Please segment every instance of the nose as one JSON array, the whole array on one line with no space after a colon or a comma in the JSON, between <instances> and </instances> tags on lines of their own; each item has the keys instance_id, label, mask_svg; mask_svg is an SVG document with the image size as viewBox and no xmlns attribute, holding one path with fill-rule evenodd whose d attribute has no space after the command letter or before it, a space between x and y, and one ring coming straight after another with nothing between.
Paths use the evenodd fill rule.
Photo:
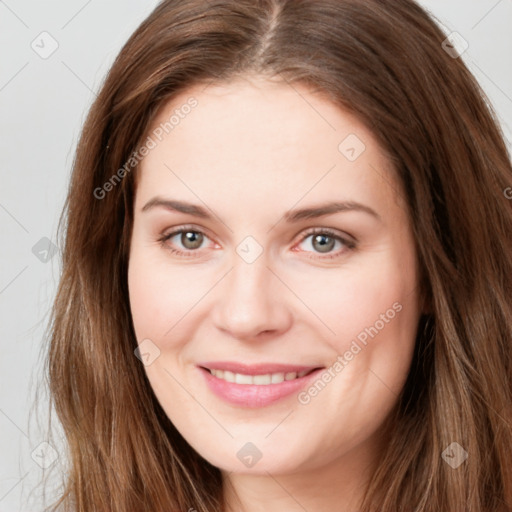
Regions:
<instances>
[{"instance_id":1,"label":"nose","mask_svg":"<svg viewBox=\"0 0 512 512\"><path fill-rule=\"evenodd\" d=\"M224 279L217 291L218 297L215 301L212 313L215 325L220 330L240 340L254 340L263 338L267 339L270 334L277 335L286 332L290 327L292 320L292 314L288 301L290 293L282 283L267 266L267 260L262 256L252 263L248 263L240 259L234 262L234 266Z\"/></svg>"}]
</instances>

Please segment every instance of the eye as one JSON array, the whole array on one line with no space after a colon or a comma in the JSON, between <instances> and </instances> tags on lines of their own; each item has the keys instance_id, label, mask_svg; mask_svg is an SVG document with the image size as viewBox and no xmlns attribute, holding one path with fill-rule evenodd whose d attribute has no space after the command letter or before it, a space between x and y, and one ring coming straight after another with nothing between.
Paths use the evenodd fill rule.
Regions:
<instances>
[{"instance_id":1,"label":"eye","mask_svg":"<svg viewBox=\"0 0 512 512\"><path fill-rule=\"evenodd\" d=\"M189 226L183 226L169 233L163 235L157 240L159 242L174 254L187 257L195 257L200 254L191 254L198 250L202 245L204 241L210 239L201 231ZM179 248L180 244L183 249ZM178 248L174 248L177 244Z\"/></svg>"},{"instance_id":2,"label":"eye","mask_svg":"<svg viewBox=\"0 0 512 512\"><path fill-rule=\"evenodd\" d=\"M327 228L315 228L303 236L300 243L310 248L315 252L320 254L320 259L325 258L331 258L338 257L356 248L356 242L349 237L343 236L332 230ZM338 246L338 251L332 252L336 246ZM307 256L315 258L318 256ZM307 250L306 250L306 252L312 252ZM323 254L326 256L321 256Z\"/></svg>"}]
</instances>

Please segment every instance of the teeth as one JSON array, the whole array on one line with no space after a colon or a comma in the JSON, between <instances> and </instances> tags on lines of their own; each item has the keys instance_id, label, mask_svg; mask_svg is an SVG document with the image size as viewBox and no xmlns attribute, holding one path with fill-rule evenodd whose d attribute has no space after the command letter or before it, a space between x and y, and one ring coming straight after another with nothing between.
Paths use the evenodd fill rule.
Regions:
<instances>
[{"instance_id":1,"label":"teeth","mask_svg":"<svg viewBox=\"0 0 512 512\"><path fill-rule=\"evenodd\" d=\"M222 378L228 382L235 382L235 374L232 372L228 371L224 371L223 374Z\"/></svg>"},{"instance_id":2,"label":"teeth","mask_svg":"<svg viewBox=\"0 0 512 512\"><path fill-rule=\"evenodd\" d=\"M214 376L225 381L240 384L264 385L281 383L286 380L287 381L302 377L307 374L309 370L302 371L298 373L296 372L264 374L265 375L249 375L234 373L229 371L215 370L210 370L210 373Z\"/></svg>"},{"instance_id":3,"label":"teeth","mask_svg":"<svg viewBox=\"0 0 512 512\"><path fill-rule=\"evenodd\" d=\"M235 373L235 383L240 384L252 384L252 378L250 375L246 375L240 374Z\"/></svg>"}]
</instances>

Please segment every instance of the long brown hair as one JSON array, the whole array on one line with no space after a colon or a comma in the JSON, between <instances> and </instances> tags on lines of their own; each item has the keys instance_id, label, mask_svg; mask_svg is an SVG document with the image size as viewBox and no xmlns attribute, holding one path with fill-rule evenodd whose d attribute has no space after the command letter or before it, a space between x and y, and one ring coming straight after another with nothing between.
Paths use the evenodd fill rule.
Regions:
<instances>
[{"instance_id":1,"label":"long brown hair","mask_svg":"<svg viewBox=\"0 0 512 512\"><path fill-rule=\"evenodd\" d=\"M140 361L133 354L137 345L129 308L127 273L137 162L125 166L144 141L156 112L179 92L197 83L224 82L249 73L311 85L366 124L391 158L408 202L430 313L421 319L410 375L393 412L391 437L365 495L363 512L463 512L492 512L512 507L512 204L504 191L512 185L512 167L503 136L491 107L461 58L452 58L441 46L446 37L426 12L411 0L164 0L131 36L114 63L87 117L77 151L67 200L59 228L63 249L62 274L48 331L48 371L51 400L66 437L69 464L62 495L52 509L114 512L189 510L211 512L224 510L221 473L192 449L174 427L155 398ZM455 470L441 455L454 441L468 454L468 459Z\"/></svg>"}]
</instances>

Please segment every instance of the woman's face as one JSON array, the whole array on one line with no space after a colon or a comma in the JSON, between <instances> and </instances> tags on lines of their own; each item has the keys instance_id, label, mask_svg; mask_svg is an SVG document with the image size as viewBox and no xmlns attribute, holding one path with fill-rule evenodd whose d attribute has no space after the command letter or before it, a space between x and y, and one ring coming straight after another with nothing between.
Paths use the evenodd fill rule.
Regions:
<instances>
[{"instance_id":1,"label":"woman's face","mask_svg":"<svg viewBox=\"0 0 512 512\"><path fill-rule=\"evenodd\" d=\"M148 151L140 166L128 274L131 308L141 359L153 390L167 415L189 444L212 464L226 471L265 474L303 471L339 463L375 451L377 435L404 384L411 363L417 326L421 310L415 249L405 203L390 165L373 136L357 119L303 85L240 80L224 85L196 86L179 95L159 113L147 140Z\"/></svg>"}]
</instances>

